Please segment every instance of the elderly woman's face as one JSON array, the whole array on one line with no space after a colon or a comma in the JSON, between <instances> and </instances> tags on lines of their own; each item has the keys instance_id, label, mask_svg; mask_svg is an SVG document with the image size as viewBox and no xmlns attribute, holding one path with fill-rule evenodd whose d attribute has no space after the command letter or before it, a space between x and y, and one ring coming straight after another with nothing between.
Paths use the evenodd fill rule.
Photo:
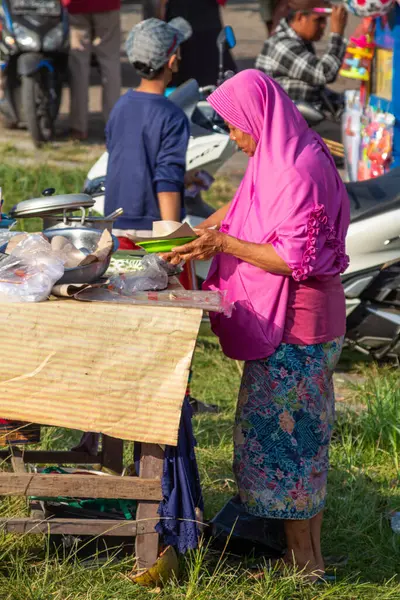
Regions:
<instances>
[{"instance_id":1,"label":"elderly woman's face","mask_svg":"<svg viewBox=\"0 0 400 600\"><path fill-rule=\"evenodd\" d=\"M244 132L232 125L227 123L230 133L230 138L237 144L238 148L250 157L254 156L256 149L257 145L255 141L250 134Z\"/></svg>"}]
</instances>

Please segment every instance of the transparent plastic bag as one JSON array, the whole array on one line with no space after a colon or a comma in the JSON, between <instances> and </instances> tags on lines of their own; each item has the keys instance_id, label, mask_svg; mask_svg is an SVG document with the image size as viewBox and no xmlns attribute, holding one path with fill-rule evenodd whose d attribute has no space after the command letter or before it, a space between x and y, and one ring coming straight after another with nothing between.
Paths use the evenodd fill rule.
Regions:
<instances>
[{"instance_id":1,"label":"transparent plastic bag","mask_svg":"<svg viewBox=\"0 0 400 600\"><path fill-rule=\"evenodd\" d=\"M4 230L0 230L0 247L8 243L13 237L22 235L21 234L21 232L17 231Z\"/></svg>"},{"instance_id":2,"label":"transparent plastic bag","mask_svg":"<svg viewBox=\"0 0 400 600\"><path fill-rule=\"evenodd\" d=\"M163 290L167 288L168 284L169 272L170 265L164 261L158 256L153 254L142 259L141 264L136 271L112 276L109 283L109 289L123 295L129 296L138 292Z\"/></svg>"},{"instance_id":3,"label":"transparent plastic bag","mask_svg":"<svg viewBox=\"0 0 400 600\"><path fill-rule=\"evenodd\" d=\"M33 235L29 236L18 244L9 255L0 262L0 302L40 302L48 298L54 285L64 274L64 260L59 254L53 251L49 242L40 235Z\"/></svg>"},{"instance_id":4,"label":"transparent plastic bag","mask_svg":"<svg viewBox=\"0 0 400 600\"><path fill-rule=\"evenodd\" d=\"M106 302L144 306L173 307L200 309L209 312L214 312L221 313L230 318L234 307L233 303L227 300L225 291L197 291L180 289L170 289L163 291L141 291L135 292L131 295L121 294L107 286L108 289L99 287L91 287L78 292L74 297L78 300L82 301L97 302Z\"/></svg>"}]
</instances>

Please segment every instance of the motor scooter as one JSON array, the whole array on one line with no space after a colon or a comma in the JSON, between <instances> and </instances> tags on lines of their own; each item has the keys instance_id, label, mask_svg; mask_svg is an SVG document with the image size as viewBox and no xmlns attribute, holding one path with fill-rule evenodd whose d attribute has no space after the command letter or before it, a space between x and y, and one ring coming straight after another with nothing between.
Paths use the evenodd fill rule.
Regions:
<instances>
[{"instance_id":1,"label":"motor scooter","mask_svg":"<svg viewBox=\"0 0 400 600\"><path fill-rule=\"evenodd\" d=\"M3 97L0 103L0 112L8 127L27 126L35 145L39 145L50 140L54 133L54 125L60 109L63 83L67 77L69 38L68 17L59 0L3 0L0 10L0 26L1 86Z\"/></svg>"}]
</instances>

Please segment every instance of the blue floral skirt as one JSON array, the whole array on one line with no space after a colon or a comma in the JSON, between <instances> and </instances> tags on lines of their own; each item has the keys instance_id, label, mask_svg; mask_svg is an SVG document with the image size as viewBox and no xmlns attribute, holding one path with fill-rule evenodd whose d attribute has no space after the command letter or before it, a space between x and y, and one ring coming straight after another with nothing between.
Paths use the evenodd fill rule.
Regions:
<instances>
[{"instance_id":1,"label":"blue floral skirt","mask_svg":"<svg viewBox=\"0 0 400 600\"><path fill-rule=\"evenodd\" d=\"M332 376L341 354L343 337L328 343L305 346L282 344L271 357L265 360L249 361L245 365L239 396L234 429L234 470L241 499L250 514L268 518L303 520L311 518L321 511L325 504L330 441L334 422L334 392Z\"/></svg>"}]
</instances>

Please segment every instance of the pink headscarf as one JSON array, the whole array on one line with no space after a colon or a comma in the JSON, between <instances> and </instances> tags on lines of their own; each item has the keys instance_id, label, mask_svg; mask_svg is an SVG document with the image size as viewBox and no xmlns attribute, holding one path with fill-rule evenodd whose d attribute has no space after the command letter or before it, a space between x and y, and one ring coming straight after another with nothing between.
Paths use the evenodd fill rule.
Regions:
<instances>
[{"instance_id":1,"label":"pink headscarf","mask_svg":"<svg viewBox=\"0 0 400 600\"><path fill-rule=\"evenodd\" d=\"M251 135L257 143L255 155L249 161L248 167L228 213L221 227L222 231L242 240L262 244L272 244L278 254L293 271L293 278L299 282L310 277L325 279L344 272L348 265L348 258L345 253L345 238L349 222L349 203L346 191L330 154L320 137L310 129L291 100L276 82L258 70L247 70L226 81L207 99L211 105L227 122ZM235 309L230 320L222 315L212 315L213 331L219 336L223 350L227 356L240 360L252 360L265 358L273 354L282 341L288 302L290 278L272 274L229 255L220 254L214 260L204 289L226 290L229 300L235 303Z\"/></svg>"}]
</instances>

